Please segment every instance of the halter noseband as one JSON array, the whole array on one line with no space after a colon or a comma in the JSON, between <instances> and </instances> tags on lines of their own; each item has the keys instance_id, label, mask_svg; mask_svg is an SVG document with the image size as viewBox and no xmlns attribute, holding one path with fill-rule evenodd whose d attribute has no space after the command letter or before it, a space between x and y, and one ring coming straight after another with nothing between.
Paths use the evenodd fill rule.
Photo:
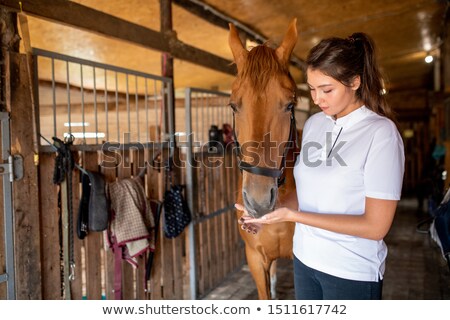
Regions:
<instances>
[{"instance_id":1,"label":"halter noseband","mask_svg":"<svg viewBox=\"0 0 450 320\"><path fill-rule=\"evenodd\" d=\"M295 143L298 148L298 139L296 127L295 112L293 107L291 112L290 121L290 131L289 135L288 144L284 150L282 159L281 164L279 169L256 166L254 166L247 162L240 159L242 154L240 145L237 139L235 128L235 114L233 111L233 127L232 129L234 142L236 146L236 155L238 159L238 165L241 171L244 170L251 173L256 175L260 175L277 179L278 187L284 184L285 180L284 173L286 165L286 157L288 152L295 140Z\"/></svg>"}]
</instances>

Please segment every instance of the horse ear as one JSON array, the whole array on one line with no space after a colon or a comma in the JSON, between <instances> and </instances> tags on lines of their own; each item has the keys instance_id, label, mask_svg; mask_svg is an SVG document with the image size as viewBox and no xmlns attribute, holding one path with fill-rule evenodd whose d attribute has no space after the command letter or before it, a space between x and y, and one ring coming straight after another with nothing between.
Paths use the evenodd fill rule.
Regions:
<instances>
[{"instance_id":1,"label":"horse ear","mask_svg":"<svg viewBox=\"0 0 450 320\"><path fill-rule=\"evenodd\" d=\"M277 56L282 63L287 64L289 63L290 57L293 50L297 41L297 31L296 24L297 20L295 17L291 22L287 31L281 44L276 50L276 52Z\"/></svg>"},{"instance_id":2,"label":"horse ear","mask_svg":"<svg viewBox=\"0 0 450 320\"><path fill-rule=\"evenodd\" d=\"M233 24L229 23L230 32L229 35L229 45L233 55L238 71L240 70L247 56L248 52L244 47L239 37L237 30Z\"/></svg>"}]
</instances>

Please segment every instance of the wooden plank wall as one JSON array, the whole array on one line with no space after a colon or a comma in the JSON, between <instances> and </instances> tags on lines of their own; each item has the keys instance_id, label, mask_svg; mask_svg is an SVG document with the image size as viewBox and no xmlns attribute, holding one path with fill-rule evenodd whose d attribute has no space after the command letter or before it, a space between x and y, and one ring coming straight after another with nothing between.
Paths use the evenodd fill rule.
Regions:
<instances>
[{"instance_id":1,"label":"wooden plank wall","mask_svg":"<svg viewBox=\"0 0 450 320\"><path fill-rule=\"evenodd\" d=\"M72 296L74 300L84 298L91 299L114 298L113 290L114 276L114 257L104 240L103 232L91 232L83 241L74 236L74 246L76 266L75 280L71 282ZM54 154L42 154L40 168L41 212L45 212L42 216L42 227L43 257L43 268L42 283L44 299L62 299L61 289L59 229L58 187L53 184L52 179L54 164ZM137 172L139 166L143 168L143 161L144 151L140 151L133 158L137 160L141 160L141 164L133 163L128 151L121 154L108 154L109 159L125 159L116 167L108 161L105 166L100 166L106 155L100 152L81 152L81 164L85 169L95 172L101 172L105 177L106 183L133 176L131 171ZM124 261L122 266L123 278L123 293L124 299L145 299L144 285L145 265L145 257L140 257L137 271ZM80 174L78 170L74 170L73 179L74 230L76 230L76 218L78 214L78 207L81 194L80 181ZM132 171L130 164L136 168Z\"/></svg>"},{"instance_id":2,"label":"wooden plank wall","mask_svg":"<svg viewBox=\"0 0 450 320\"><path fill-rule=\"evenodd\" d=\"M224 165L214 168L198 167L195 172L196 180L199 188L195 195L195 208L201 212L201 219L196 225L197 278L198 296L202 297L223 281L226 276L240 267L245 260L242 242L238 233L237 224L232 206L236 198L236 189L239 172L231 164L236 161L230 153L222 158ZM125 299L189 299L189 284L188 245L186 232L174 240L165 238L163 230L163 219L159 225L154 262L147 292L144 287L146 255L139 258L137 270L126 262L122 262L123 295ZM42 287L43 299L62 299L60 264L60 244L59 237L60 227L58 203L58 187L52 183L55 154L41 154L40 181L39 187L41 202L42 249ZM71 282L72 299L114 299L114 256L105 241L103 233L91 232L84 240L80 240L74 235L76 270L75 280ZM133 150L116 153L96 152L83 152L79 154L81 165L88 170L102 172L107 183L138 175L144 166L144 162L153 157L153 150ZM162 200L164 191L164 170L157 170L147 167L145 178L146 193L149 199ZM78 214L78 205L81 194L80 181L80 173L76 168L73 173L74 207L74 223ZM181 168L178 178L179 183L185 183L185 169ZM222 213L208 219L214 213L222 210ZM107 157L108 161L102 162Z\"/></svg>"},{"instance_id":3,"label":"wooden plank wall","mask_svg":"<svg viewBox=\"0 0 450 320\"><path fill-rule=\"evenodd\" d=\"M194 207L199 214L199 222L195 227L196 237L197 267L197 279L198 297L203 297L218 285L230 274L242 266L245 261L244 245L239 235L234 206L237 196L237 180L240 174L237 166L235 156L230 152L219 158L215 156L210 158L203 153L197 154L198 160L194 176L195 185L198 191L194 193ZM215 166L205 165L217 160L221 161L221 165Z\"/></svg>"}]
</instances>

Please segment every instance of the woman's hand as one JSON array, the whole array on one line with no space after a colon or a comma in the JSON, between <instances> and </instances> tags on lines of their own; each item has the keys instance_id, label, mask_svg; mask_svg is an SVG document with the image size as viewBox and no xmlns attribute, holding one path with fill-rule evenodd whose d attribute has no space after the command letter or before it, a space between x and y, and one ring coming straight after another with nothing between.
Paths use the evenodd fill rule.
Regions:
<instances>
[{"instance_id":1,"label":"woman's hand","mask_svg":"<svg viewBox=\"0 0 450 320\"><path fill-rule=\"evenodd\" d=\"M265 215L260 218L253 218L249 216L244 219L245 223L252 224L271 224L289 221L293 221L295 211L285 207L283 207L277 209L272 212Z\"/></svg>"},{"instance_id":2,"label":"woman's hand","mask_svg":"<svg viewBox=\"0 0 450 320\"><path fill-rule=\"evenodd\" d=\"M238 222L241 226L242 229L250 233L256 234L261 228L263 224L271 224L289 221L294 221L295 215L296 212L290 209L285 207L279 208L270 213L267 214L260 218L254 218L250 216L244 206L239 204L235 204L236 209L244 212L244 215L242 215Z\"/></svg>"},{"instance_id":3,"label":"woman's hand","mask_svg":"<svg viewBox=\"0 0 450 320\"><path fill-rule=\"evenodd\" d=\"M248 233L257 234L261 228L261 224L257 223L247 223L246 220L251 219L253 218L248 214L248 212L245 208L245 207L240 204L235 204L235 208L240 211L243 211L244 213L238 221L238 222L241 226L241 229L248 232Z\"/></svg>"}]
</instances>

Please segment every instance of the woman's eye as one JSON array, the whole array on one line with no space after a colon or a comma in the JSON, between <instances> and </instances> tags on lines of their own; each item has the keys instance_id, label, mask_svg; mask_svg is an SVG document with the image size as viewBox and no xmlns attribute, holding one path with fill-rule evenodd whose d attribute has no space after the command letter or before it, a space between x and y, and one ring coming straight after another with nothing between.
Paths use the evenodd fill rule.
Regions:
<instances>
[{"instance_id":1,"label":"woman's eye","mask_svg":"<svg viewBox=\"0 0 450 320\"><path fill-rule=\"evenodd\" d=\"M333 90L329 89L331 90L322 91L325 93L329 93Z\"/></svg>"}]
</instances>

